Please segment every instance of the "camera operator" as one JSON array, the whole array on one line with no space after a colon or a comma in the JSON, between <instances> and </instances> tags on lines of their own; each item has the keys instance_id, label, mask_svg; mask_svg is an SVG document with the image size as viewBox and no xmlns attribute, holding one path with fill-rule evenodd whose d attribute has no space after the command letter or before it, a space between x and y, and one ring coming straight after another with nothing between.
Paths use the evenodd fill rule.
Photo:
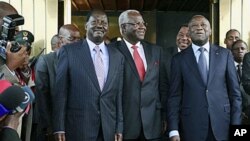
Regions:
<instances>
[{"instance_id":1,"label":"camera operator","mask_svg":"<svg viewBox=\"0 0 250 141\"><path fill-rule=\"evenodd\" d=\"M25 61L26 58L27 60L27 54L26 47L22 47L19 51L15 52L11 52L10 49L12 45L8 41L8 43L6 47L6 60L1 57L0 58L0 74L4 74L4 78L12 82L13 83L18 83L18 80L14 72L18 67L22 66ZM8 3L4 2L0 2L0 33L2 33L3 17L9 15L18 13L16 9L11 5ZM17 29L19 28L17 27L16 27Z\"/></svg>"}]
</instances>

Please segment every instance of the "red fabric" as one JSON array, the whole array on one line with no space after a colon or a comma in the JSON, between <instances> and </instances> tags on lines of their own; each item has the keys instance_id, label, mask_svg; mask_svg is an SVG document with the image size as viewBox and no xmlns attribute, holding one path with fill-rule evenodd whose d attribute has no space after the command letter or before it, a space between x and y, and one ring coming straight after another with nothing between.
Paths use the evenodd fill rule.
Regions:
<instances>
[{"instance_id":1,"label":"red fabric","mask_svg":"<svg viewBox=\"0 0 250 141\"><path fill-rule=\"evenodd\" d=\"M145 69L142 58L140 56L137 49L139 47L135 46L132 46L132 47L134 50L133 54L135 65L136 63L136 67L141 81L145 80L144 79L145 73Z\"/></svg>"},{"instance_id":2,"label":"red fabric","mask_svg":"<svg viewBox=\"0 0 250 141\"><path fill-rule=\"evenodd\" d=\"M6 89L11 86L13 85L8 81L6 80L0 80L0 94Z\"/></svg>"}]
</instances>

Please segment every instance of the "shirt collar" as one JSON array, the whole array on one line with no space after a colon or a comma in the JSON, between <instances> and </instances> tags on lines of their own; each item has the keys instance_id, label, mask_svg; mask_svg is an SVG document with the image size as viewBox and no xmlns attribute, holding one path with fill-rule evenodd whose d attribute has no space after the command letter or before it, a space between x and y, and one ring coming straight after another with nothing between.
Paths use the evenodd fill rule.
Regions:
<instances>
[{"instance_id":1,"label":"shirt collar","mask_svg":"<svg viewBox=\"0 0 250 141\"><path fill-rule=\"evenodd\" d=\"M87 38L86 39L88 44L91 51L93 51L95 47L96 46L98 46L96 44ZM102 52L105 54L106 51L104 41L102 43L98 45Z\"/></svg>"},{"instance_id":2,"label":"shirt collar","mask_svg":"<svg viewBox=\"0 0 250 141\"><path fill-rule=\"evenodd\" d=\"M130 48L134 45L132 44L130 43L125 39L123 38L125 42L125 44L128 45L126 46ZM141 42L139 40L135 45L136 46L139 48L141 47Z\"/></svg>"},{"instance_id":3,"label":"shirt collar","mask_svg":"<svg viewBox=\"0 0 250 141\"><path fill-rule=\"evenodd\" d=\"M177 51L180 52L181 52L181 50L178 46L177 48Z\"/></svg>"},{"instance_id":4,"label":"shirt collar","mask_svg":"<svg viewBox=\"0 0 250 141\"><path fill-rule=\"evenodd\" d=\"M208 53L209 53L210 45L208 41L207 43L202 46L202 48L203 46ZM200 46L196 45L192 43L192 47L195 52L199 51Z\"/></svg>"}]
</instances>

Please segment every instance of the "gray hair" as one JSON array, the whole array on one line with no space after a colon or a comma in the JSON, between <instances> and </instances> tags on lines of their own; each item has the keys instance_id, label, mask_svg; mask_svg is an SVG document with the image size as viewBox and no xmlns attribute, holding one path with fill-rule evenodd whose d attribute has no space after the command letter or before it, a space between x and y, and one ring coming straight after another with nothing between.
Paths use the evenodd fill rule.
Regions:
<instances>
[{"instance_id":1,"label":"gray hair","mask_svg":"<svg viewBox=\"0 0 250 141\"><path fill-rule=\"evenodd\" d=\"M129 14L132 13L139 13L140 15L140 12L136 10L130 9L131 10L127 10L121 13L118 20L119 24L120 32L122 35L122 24L129 22L128 21L127 22Z\"/></svg>"}]
</instances>

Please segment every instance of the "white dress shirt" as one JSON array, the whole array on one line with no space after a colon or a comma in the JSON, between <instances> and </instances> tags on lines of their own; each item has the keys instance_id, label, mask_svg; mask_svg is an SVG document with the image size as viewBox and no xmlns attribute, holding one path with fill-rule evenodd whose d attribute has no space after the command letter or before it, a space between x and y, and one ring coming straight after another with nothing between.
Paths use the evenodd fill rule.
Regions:
<instances>
[{"instance_id":1,"label":"white dress shirt","mask_svg":"<svg viewBox=\"0 0 250 141\"><path fill-rule=\"evenodd\" d=\"M142 46L141 42L139 42L136 44L134 45L138 47L137 49L140 56L143 61L144 67L146 72L147 68L147 64L146 59L144 52L143 46ZM133 55L134 49L131 47L134 46L123 38L133 58Z\"/></svg>"},{"instance_id":2,"label":"white dress shirt","mask_svg":"<svg viewBox=\"0 0 250 141\"><path fill-rule=\"evenodd\" d=\"M109 56L107 47L104 43L103 41L102 43L98 45L101 50L101 57L104 63L104 68L105 74L104 72L105 76L105 81L106 83L108 73L109 65ZM89 46L90 51L93 62L95 61L96 50L95 52L94 50L95 46L97 46L96 44L91 41L87 38L86 39Z\"/></svg>"}]
</instances>

